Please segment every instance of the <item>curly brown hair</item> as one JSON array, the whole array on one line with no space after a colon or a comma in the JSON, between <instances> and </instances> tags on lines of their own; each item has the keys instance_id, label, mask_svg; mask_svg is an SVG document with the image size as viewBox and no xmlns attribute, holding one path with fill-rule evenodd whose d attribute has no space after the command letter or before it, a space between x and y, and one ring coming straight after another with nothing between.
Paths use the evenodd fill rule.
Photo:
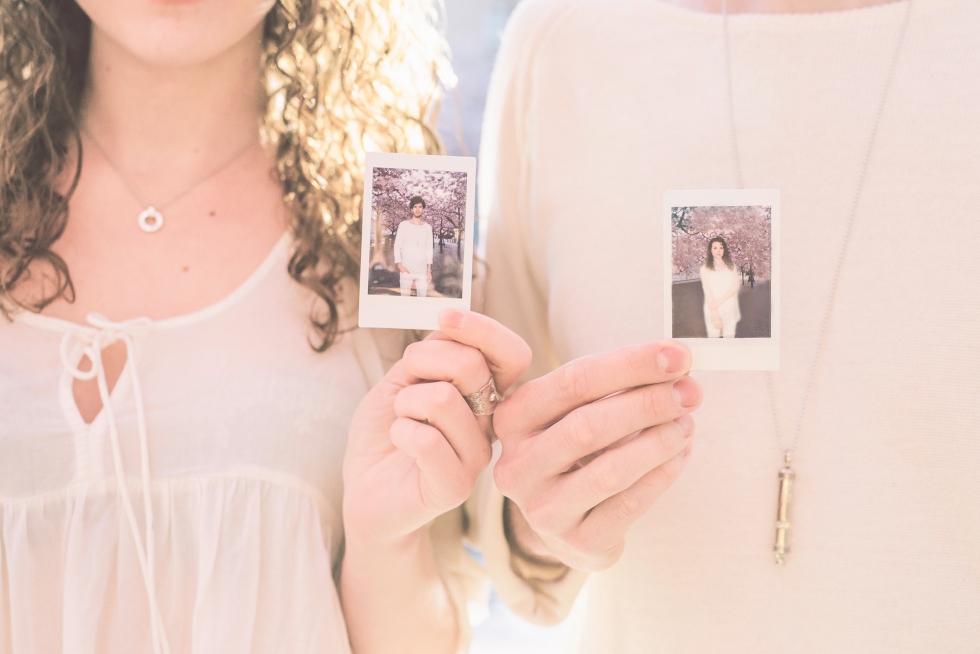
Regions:
<instances>
[{"instance_id":1,"label":"curly brown hair","mask_svg":"<svg viewBox=\"0 0 980 654\"><path fill-rule=\"evenodd\" d=\"M314 291L326 306L314 307L310 317L319 339L311 345L319 352L328 348L338 336L343 281L358 279L364 159L365 151L443 153L443 147L432 126L442 83L453 83L445 42L435 25L438 17L433 4L417 0L277 0L264 22L264 77L269 101L260 134L276 151L276 170L292 220L295 249L287 268L294 280ZM83 155L78 114L88 62L91 22L74 0L0 0L0 186L0 311L9 319L19 310L40 311L60 297L74 302L74 289L66 263L51 248L64 231L68 218L68 204L79 178ZM15 298L13 289L27 280L37 264L56 281L52 291L27 301ZM75 177L66 193L56 191L55 180L73 165Z\"/></svg>"}]
</instances>

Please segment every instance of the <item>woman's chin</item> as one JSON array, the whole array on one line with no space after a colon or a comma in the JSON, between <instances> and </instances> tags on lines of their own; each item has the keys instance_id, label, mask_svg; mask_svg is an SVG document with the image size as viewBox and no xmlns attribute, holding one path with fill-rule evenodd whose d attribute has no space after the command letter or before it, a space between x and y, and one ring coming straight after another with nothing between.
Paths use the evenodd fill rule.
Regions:
<instances>
[{"instance_id":1,"label":"woman's chin","mask_svg":"<svg viewBox=\"0 0 980 654\"><path fill-rule=\"evenodd\" d=\"M215 2L211 0L143 0L121 3L116 0L82 0L78 2L93 21L93 39L104 38L136 60L152 66L180 68L199 65L215 59L253 35L260 39L263 19L274 2L270 0L255 0L245 3Z\"/></svg>"}]
</instances>

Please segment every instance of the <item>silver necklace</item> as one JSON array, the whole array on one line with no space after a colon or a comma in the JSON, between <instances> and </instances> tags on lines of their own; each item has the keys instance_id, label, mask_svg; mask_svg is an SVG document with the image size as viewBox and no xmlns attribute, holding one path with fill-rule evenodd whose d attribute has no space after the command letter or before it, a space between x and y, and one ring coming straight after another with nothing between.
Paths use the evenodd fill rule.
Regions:
<instances>
[{"instance_id":1,"label":"silver necklace","mask_svg":"<svg viewBox=\"0 0 980 654\"><path fill-rule=\"evenodd\" d=\"M842 242L834 269L829 297L820 326L815 353L804 388L803 400L791 438L787 444L779 422L772 373L767 373L767 384L777 446L785 462L778 475L779 485L774 551L776 564L783 564L789 551L788 540L790 526L789 515L791 492L795 474L791 467L791 460L799 442L811 390L822 359L827 332L831 319L841 271L844 263L860 198L862 194L869 162L876 139L880 121L906 34L912 7L912 0L906 0L907 4L884 85L880 95L872 128L864 152L856 189L853 195ZM735 124L727 4L727 0L722 0L725 63L731 138L737 187L744 188L743 174Z\"/></svg>"},{"instance_id":2,"label":"silver necklace","mask_svg":"<svg viewBox=\"0 0 980 654\"><path fill-rule=\"evenodd\" d=\"M113 161L87 128L81 128L96 148L113 169L139 203L146 207L137 217L137 223L140 229L147 233L153 233L158 231L163 227L164 219L161 211L184 196L199 185L222 170L235 161L254 145L256 139L250 140L248 144L228 159L202 177L198 178L180 191L162 202L154 203L146 200L141 193L131 181Z\"/></svg>"}]
</instances>

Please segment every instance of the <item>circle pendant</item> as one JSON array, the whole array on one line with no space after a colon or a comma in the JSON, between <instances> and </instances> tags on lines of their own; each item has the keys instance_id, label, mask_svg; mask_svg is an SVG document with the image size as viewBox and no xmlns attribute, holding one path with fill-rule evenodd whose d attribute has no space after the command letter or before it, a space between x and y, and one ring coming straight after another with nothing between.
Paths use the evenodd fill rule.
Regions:
<instances>
[{"instance_id":1,"label":"circle pendant","mask_svg":"<svg viewBox=\"0 0 980 654\"><path fill-rule=\"evenodd\" d=\"M151 233L155 232L162 228L163 224L163 216L155 207L150 206L140 213L138 219L138 225L144 232Z\"/></svg>"}]
</instances>

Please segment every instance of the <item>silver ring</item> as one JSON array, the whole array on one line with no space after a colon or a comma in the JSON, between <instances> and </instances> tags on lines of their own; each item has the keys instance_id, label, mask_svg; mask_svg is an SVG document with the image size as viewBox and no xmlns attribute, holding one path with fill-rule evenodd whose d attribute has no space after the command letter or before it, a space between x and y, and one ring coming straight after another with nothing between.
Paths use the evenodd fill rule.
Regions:
<instances>
[{"instance_id":1,"label":"silver ring","mask_svg":"<svg viewBox=\"0 0 980 654\"><path fill-rule=\"evenodd\" d=\"M500 401L500 397L495 385L492 375L489 380L482 388L475 392L463 397L474 414L480 416L492 415Z\"/></svg>"}]
</instances>

